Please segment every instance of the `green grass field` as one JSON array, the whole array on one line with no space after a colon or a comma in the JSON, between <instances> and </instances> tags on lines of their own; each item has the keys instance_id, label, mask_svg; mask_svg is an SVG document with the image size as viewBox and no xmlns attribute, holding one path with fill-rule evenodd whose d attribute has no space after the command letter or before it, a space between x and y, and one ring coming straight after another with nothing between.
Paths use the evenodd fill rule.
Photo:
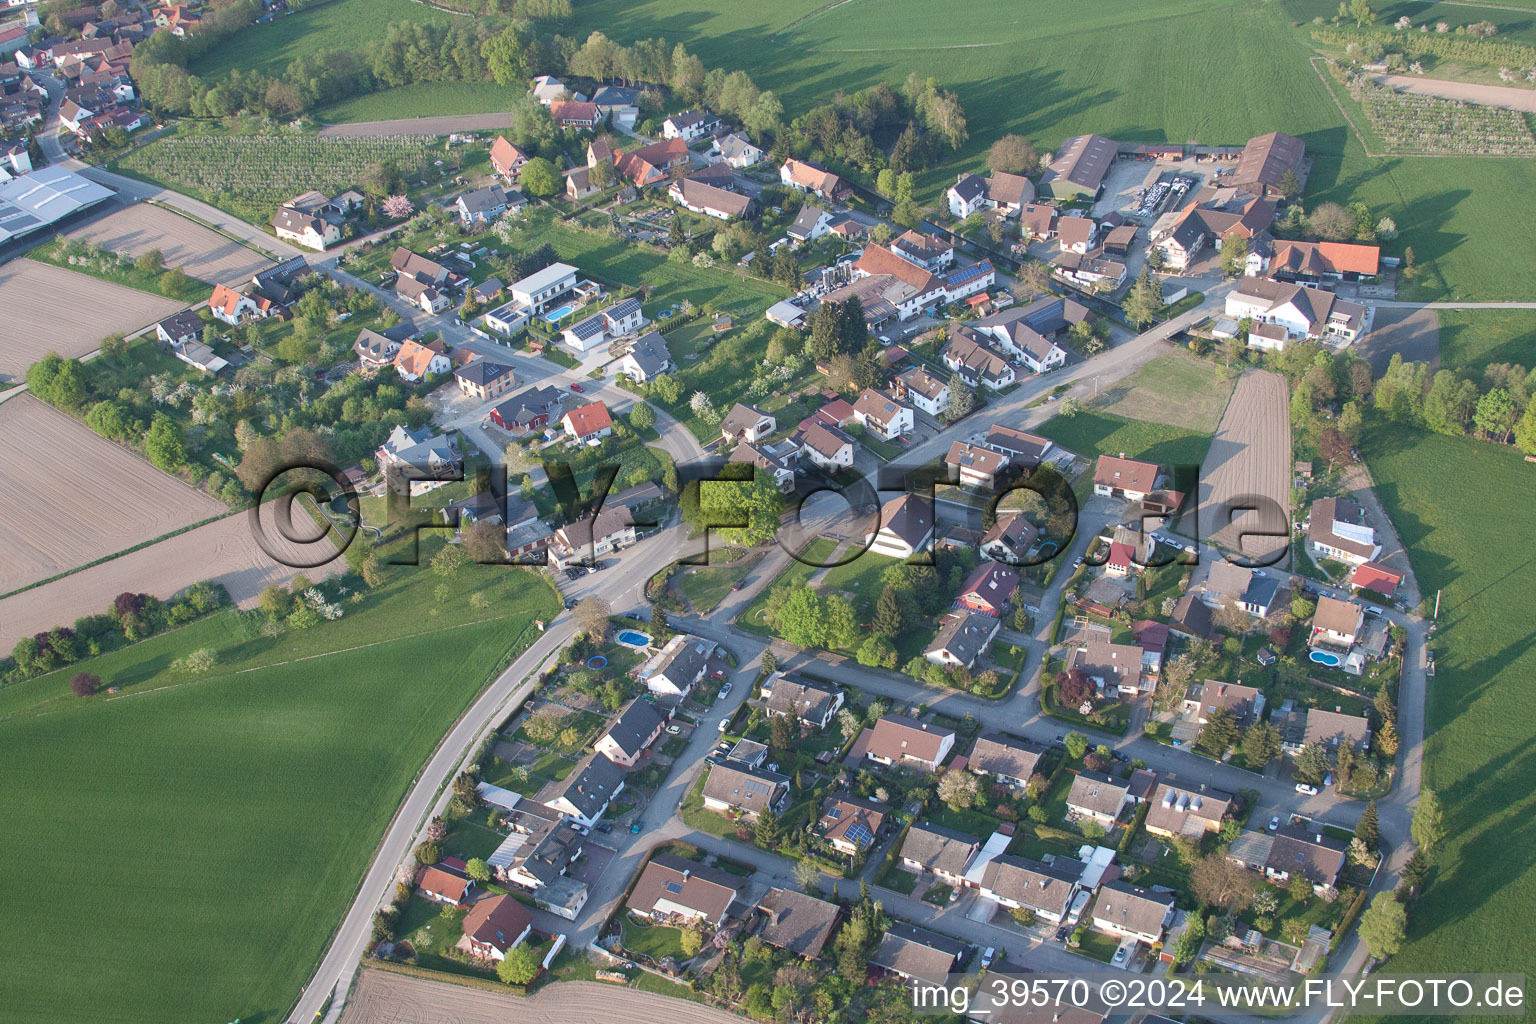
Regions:
<instances>
[{"instance_id":1,"label":"green grass field","mask_svg":"<svg viewBox=\"0 0 1536 1024\"><path fill-rule=\"evenodd\" d=\"M1214 432L1226 407L1236 382L1236 373L1230 373L1217 362L1197 358L1181 351L1172 351L1151 361L1130 377L1119 382L1086 404L1094 410L1126 418L1157 422L1177 427Z\"/></svg>"},{"instance_id":2,"label":"green grass field","mask_svg":"<svg viewBox=\"0 0 1536 1024\"><path fill-rule=\"evenodd\" d=\"M490 81L480 82L439 82L415 84L351 98L315 111L316 120L332 124L386 120L449 114L472 114L501 112L508 109L517 90L503 88Z\"/></svg>"},{"instance_id":3,"label":"green grass field","mask_svg":"<svg viewBox=\"0 0 1536 1024\"><path fill-rule=\"evenodd\" d=\"M1515 542L1536 527L1530 496L1536 492L1536 465L1527 464L1513 449L1381 424L1370 429L1361 444L1382 500L1409 550L1421 591L1429 601L1442 591L1440 628L1434 641L1438 674L1429 684L1426 713L1425 784L1437 790L1447 811L1446 836L1429 891L1409 915L1409 942L1387 969L1402 973L1468 970L1534 972L1536 962L1525 924L1536 911L1536 861L1522 853L1536 844L1536 763L1531 726L1536 707L1529 681L1536 675L1536 593L1530 547Z\"/></svg>"},{"instance_id":4,"label":"green grass field","mask_svg":"<svg viewBox=\"0 0 1536 1024\"><path fill-rule=\"evenodd\" d=\"M1041 425L1037 432L1081 456L1091 460L1102 454L1124 454L1130 458L1156 462L1165 466L1174 464L1197 465L1202 462L1211 440L1211 435L1177 427L1129 419L1098 412L1081 411L1072 417L1058 416Z\"/></svg>"},{"instance_id":5,"label":"green grass field","mask_svg":"<svg viewBox=\"0 0 1536 1024\"><path fill-rule=\"evenodd\" d=\"M1479 376L1488 365L1494 363L1515 363L1531 368L1536 359L1536 310L1523 309L1440 310L1440 366Z\"/></svg>"},{"instance_id":6,"label":"green grass field","mask_svg":"<svg viewBox=\"0 0 1536 1024\"><path fill-rule=\"evenodd\" d=\"M451 23L455 16L411 0L331 0L235 36L210 50L188 68L192 73L206 79L217 78L235 69L273 74L281 73L293 59L325 49L360 49L374 39L382 38L389 24L408 22Z\"/></svg>"},{"instance_id":7,"label":"green grass field","mask_svg":"<svg viewBox=\"0 0 1536 1024\"><path fill-rule=\"evenodd\" d=\"M0 765L8 786L0 821L12 860L0 890L12 932L27 936L0 963L9 1022L222 1020L276 1022L291 1004L343 912L390 817L429 752L502 664L533 618L555 615L559 602L548 584L527 572L473 566L455 580L453 596L440 605L432 593L440 578L424 570L397 570L399 579L355 604L343 597L344 619L274 638L248 638L230 611L80 665L123 693L80 701L68 692L70 669L0 690ZM171 661L201 646L220 651L219 665L206 676L177 675ZM479 589L494 599L486 610L471 610L468 596Z\"/></svg>"}]
</instances>

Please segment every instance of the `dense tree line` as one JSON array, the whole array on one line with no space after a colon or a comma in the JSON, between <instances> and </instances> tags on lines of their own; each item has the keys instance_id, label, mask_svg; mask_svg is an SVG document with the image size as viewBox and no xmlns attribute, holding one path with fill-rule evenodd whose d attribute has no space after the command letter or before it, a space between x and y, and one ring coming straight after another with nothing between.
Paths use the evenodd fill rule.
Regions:
<instances>
[{"instance_id":1,"label":"dense tree line","mask_svg":"<svg viewBox=\"0 0 1536 1024\"><path fill-rule=\"evenodd\" d=\"M898 174L926 170L946 151L955 152L969 139L965 113L956 94L940 87L936 80L912 74L899 90L881 83L847 96L841 95L793 120L790 132L783 135L773 154L776 161L794 155L872 179L887 167Z\"/></svg>"}]
</instances>

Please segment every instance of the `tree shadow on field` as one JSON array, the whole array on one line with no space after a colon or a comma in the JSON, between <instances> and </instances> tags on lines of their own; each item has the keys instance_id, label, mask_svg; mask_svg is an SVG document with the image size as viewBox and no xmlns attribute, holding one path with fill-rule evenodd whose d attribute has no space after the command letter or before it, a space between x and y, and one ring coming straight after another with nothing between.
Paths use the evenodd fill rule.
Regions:
<instances>
[{"instance_id":1,"label":"tree shadow on field","mask_svg":"<svg viewBox=\"0 0 1536 1024\"><path fill-rule=\"evenodd\" d=\"M167 670L174 659L169 652L153 656L114 674L104 681L105 685L126 689L149 680Z\"/></svg>"}]
</instances>

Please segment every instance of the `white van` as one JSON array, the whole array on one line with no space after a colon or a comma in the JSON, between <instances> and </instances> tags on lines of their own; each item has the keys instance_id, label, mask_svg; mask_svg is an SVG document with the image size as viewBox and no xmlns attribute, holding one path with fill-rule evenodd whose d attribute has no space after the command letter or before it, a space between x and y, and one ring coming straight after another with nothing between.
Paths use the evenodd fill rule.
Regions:
<instances>
[{"instance_id":1,"label":"white van","mask_svg":"<svg viewBox=\"0 0 1536 1024\"><path fill-rule=\"evenodd\" d=\"M1078 894L1073 903L1066 917L1066 923L1074 927L1078 922L1085 907L1091 897L1090 892L1084 891Z\"/></svg>"}]
</instances>

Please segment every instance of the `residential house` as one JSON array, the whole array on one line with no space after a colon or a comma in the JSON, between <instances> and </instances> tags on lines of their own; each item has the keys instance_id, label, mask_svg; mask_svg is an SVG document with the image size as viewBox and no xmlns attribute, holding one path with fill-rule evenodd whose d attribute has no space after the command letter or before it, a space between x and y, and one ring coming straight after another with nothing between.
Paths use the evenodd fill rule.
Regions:
<instances>
[{"instance_id":1,"label":"residential house","mask_svg":"<svg viewBox=\"0 0 1536 1024\"><path fill-rule=\"evenodd\" d=\"M481 321L488 329L509 336L520 330L528 323L530 312L528 308L512 300L484 314Z\"/></svg>"},{"instance_id":2,"label":"residential house","mask_svg":"<svg viewBox=\"0 0 1536 1024\"><path fill-rule=\"evenodd\" d=\"M729 667L725 652L713 641L686 634L676 634L642 667L639 674L650 692L662 697L677 699L685 698L706 675L722 679Z\"/></svg>"},{"instance_id":3,"label":"residential house","mask_svg":"<svg viewBox=\"0 0 1536 1024\"><path fill-rule=\"evenodd\" d=\"M470 891L473 887L473 882L468 878L434 865L422 868L417 876L416 885L418 894L428 900L457 907L465 905L468 901Z\"/></svg>"},{"instance_id":4,"label":"residential house","mask_svg":"<svg viewBox=\"0 0 1536 1024\"><path fill-rule=\"evenodd\" d=\"M285 206L278 209L274 215L272 226L277 237L311 249L323 250L341 239L341 229L337 224L315 215L303 213L290 207Z\"/></svg>"},{"instance_id":5,"label":"residential house","mask_svg":"<svg viewBox=\"0 0 1536 1024\"><path fill-rule=\"evenodd\" d=\"M972 773L997 779L1007 785L1018 788L1024 787L1035 771L1044 749L1030 741L995 732L979 735L967 761L967 767Z\"/></svg>"},{"instance_id":6,"label":"residential house","mask_svg":"<svg viewBox=\"0 0 1536 1024\"><path fill-rule=\"evenodd\" d=\"M416 481L446 481L462 478L462 462L458 451L451 440L443 435L434 435L426 428L414 431L402 425L397 425L383 444L374 452L378 467L387 477L398 476L405 482Z\"/></svg>"},{"instance_id":7,"label":"residential house","mask_svg":"<svg viewBox=\"0 0 1536 1024\"><path fill-rule=\"evenodd\" d=\"M692 212L722 220L734 220L749 219L757 214L757 202L752 197L689 178L685 178L673 182L669 189L669 196L677 203Z\"/></svg>"},{"instance_id":8,"label":"residential house","mask_svg":"<svg viewBox=\"0 0 1536 1024\"><path fill-rule=\"evenodd\" d=\"M868 963L910 982L944 986L948 984L950 975L969 952L967 945L962 941L902 922L893 922L887 929Z\"/></svg>"},{"instance_id":9,"label":"residential house","mask_svg":"<svg viewBox=\"0 0 1536 1024\"><path fill-rule=\"evenodd\" d=\"M496 219L506 212L508 208L506 191L499 187L485 187L458 195L454 205L460 222L466 226L487 223Z\"/></svg>"},{"instance_id":10,"label":"residential house","mask_svg":"<svg viewBox=\"0 0 1536 1024\"><path fill-rule=\"evenodd\" d=\"M1318 745L1333 755L1342 743L1346 743L1356 752L1363 752L1369 749L1371 733L1367 717L1316 708L1309 708L1306 715L1305 730L1300 746Z\"/></svg>"},{"instance_id":11,"label":"residential house","mask_svg":"<svg viewBox=\"0 0 1536 1024\"><path fill-rule=\"evenodd\" d=\"M728 412L721 422L721 437L727 440L757 442L762 441L777 431L777 423L773 416L754 407L738 402Z\"/></svg>"},{"instance_id":12,"label":"residential house","mask_svg":"<svg viewBox=\"0 0 1536 1024\"><path fill-rule=\"evenodd\" d=\"M948 268L954 262L954 249L952 244L936 237L913 230L907 230L889 242L887 247L892 252L919 267L932 273L938 273Z\"/></svg>"},{"instance_id":13,"label":"residential house","mask_svg":"<svg viewBox=\"0 0 1536 1024\"><path fill-rule=\"evenodd\" d=\"M924 496L912 493L905 493L884 503L881 509L881 524L877 532L865 535L866 549L872 553L898 559L906 559L917 553L927 551L933 541L935 524L933 502Z\"/></svg>"},{"instance_id":14,"label":"residential house","mask_svg":"<svg viewBox=\"0 0 1536 1024\"><path fill-rule=\"evenodd\" d=\"M802 426L793 437L794 442L799 445L801 454L811 462L829 473L835 473L853 466L856 443L851 436L834 426L815 421Z\"/></svg>"},{"instance_id":15,"label":"residential house","mask_svg":"<svg viewBox=\"0 0 1536 1024\"><path fill-rule=\"evenodd\" d=\"M960 665L971 668L988 649L1001 627L1000 620L989 615L960 610L946 615L942 620L937 634L924 651L924 656L928 661L950 668Z\"/></svg>"},{"instance_id":16,"label":"residential house","mask_svg":"<svg viewBox=\"0 0 1536 1024\"><path fill-rule=\"evenodd\" d=\"M471 907L461 923L463 937L459 945L473 956L492 961L504 960L508 951L520 945L530 934L532 927L532 913L510 895L500 894L480 900Z\"/></svg>"},{"instance_id":17,"label":"residential house","mask_svg":"<svg viewBox=\"0 0 1536 1024\"><path fill-rule=\"evenodd\" d=\"M993 858L983 871L980 887L982 897L1009 909L1029 909L1040 918L1058 924L1066 915L1078 890L1081 867L1077 862L1059 858L1056 863L1048 864L1023 857L1004 854Z\"/></svg>"},{"instance_id":18,"label":"residential house","mask_svg":"<svg viewBox=\"0 0 1536 1024\"><path fill-rule=\"evenodd\" d=\"M558 417L562 403L562 393L554 386L541 386L527 389L495 407L486 418L499 427L515 434L523 434L546 427L552 416Z\"/></svg>"},{"instance_id":19,"label":"residential house","mask_svg":"<svg viewBox=\"0 0 1536 1024\"><path fill-rule=\"evenodd\" d=\"M843 706L845 698L843 692L835 686L806 679L790 679L779 673L772 673L763 683L760 690L764 711L768 718L792 717L818 730L825 729Z\"/></svg>"},{"instance_id":20,"label":"residential house","mask_svg":"<svg viewBox=\"0 0 1536 1024\"><path fill-rule=\"evenodd\" d=\"M948 382L922 366L913 366L896 375L894 384L897 397L930 416L937 417L943 414L949 402L950 390Z\"/></svg>"},{"instance_id":21,"label":"residential house","mask_svg":"<svg viewBox=\"0 0 1536 1024\"><path fill-rule=\"evenodd\" d=\"M1199 638L1210 639L1214 632L1214 623L1210 607L1193 592L1187 592L1177 601L1168 623L1169 631L1175 635L1188 639Z\"/></svg>"},{"instance_id":22,"label":"residential house","mask_svg":"<svg viewBox=\"0 0 1536 1024\"><path fill-rule=\"evenodd\" d=\"M1134 802L1130 794L1130 782L1099 772L1084 770L1074 777L1065 802L1070 813L1079 817L1092 819L1107 827L1116 820L1124 807Z\"/></svg>"},{"instance_id":23,"label":"residential house","mask_svg":"<svg viewBox=\"0 0 1536 1024\"><path fill-rule=\"evenodd\" d=\"M509 290L515 303L529 310L531 314L542 313L551 301L568 293L576 286L576 268L557 262L512 284Z\"/></svg>"},{"instance_id":24,"label":"residential house","mask_svg":"<svg viewBox=\"0 0 1536 1024\"><path fill-rule=\"evenodd\" d=\"M1084 253L1062 252L1052 260L1053 273L1085 289L1103 289L1114 290L1124 283L1128 275L1127 264L1106 257L1104 249L1096 248Z\"/></svg>"},{"instance_id":25,"label":"residential house","mask_svg":"<svg viewBox=\"0 0 1536 1024\"><path fill-rule=\"evenodd\" d=\"M1380 269L1380 248L1376 246L1336 242L1313 242L1290 240L1276 240L1269 262L1260 268L1267 271L1269 276L1283 281L1316 284L1338 281L1357 281L1378 276Z\"/></svg>"},{"instance_id":26,"label":"residential house","mask_svg":"<svg viewBox=\"0 0 1536 1024\"><path fill-rule=\"evenodd\" d=\"M411 382L422 380L428 377L449 372L452 368L451 362L444 352L441 340L425 343L407 339L401 345L394 358L396 370L401 379Z\"/></svg>"},{"instance_id":27,"label":"residential house","mask_svg":"<svg viewBox=\"0 0 1536 1024\"><path fill-rule=\"evenodd\" d=\"M1066 139L1040 177L1037 191L1041 197L1062 201L1085 199L1090 201L1097 198L1103 186L1104 179L1118 154L1118 144L1112 140L1095 135L1084 135Z\"/></svg>"},{"instance_id":28,"label":"residential house","mask_svg":"<svg viewBox=\"0 0 1536 1024\"><path fill-rule=\"evenodd\" d=\"M407 302L429 314L442 313L450 304L450 299L435 287L416 278L401 275L396 278L395 285L396 294Z\"/></svg>"},{"instance_id":29,"label":"residential house","mask_svg":"<svg viewBox=\"0 0 1536 1024\"><path fill-rule=\"evenodd\" d=\"M792 239L802 243L816 240L825 235L830 229L833 218L831 212L814 203L806 202L801 208L785 233Z\"/></svg>"},{"instance_id":30,"label":"residential house","mask_svg":"<svg viewBox=\"0 0 1536 1024\"><path fill-rule=\"evenodd\" d=\"M597 88L590 100L597 106L601 117L616 128L632 130L639 116L641 90L637 88L608 85Z\"/></svg>"},{"instance_id":31,"label":"residential house","mask_svg":"<svg viewBox=\"0 0 1536 1024\"><path fill-rule=\"evenodd\" d=\"M589 512L554 531L550 547L553 561L558 569L575 564L586 564L607 553L619 550L635 542L635 523L630 508L622 504L601 508L595 516Z\"/></svg>"},{"instance_id":32,"label":"residential house","mask_svg":"<svg viewBox=\"0 0 1536 1024\"><path fill-rule=\"evenodd\" d=\"M816 829L832 847L846 856L855 857L875 844L880 828L890 810L884 804L847 793L837 793L827 798L823 805Z\"/></svg>"},{"instance_id":33,"label":"residential house","mask_svg":"<svg viewBox=\"0 0 1536 1024\"><path fill-rule=\"evenodd\" d=\"M260 318L256 299L224 285L215 285L209 301L208 308L211 315L219 321L232 326L237 326L249 320Z\"/></svg>"},{"instance_id":34,"label":"residential house","mask_svg":"<svg viewBox=\"0 0 1536 1024\"><path fill-rule=\"evenodd\" d=\"M527 154L502 136L498 136L490 149L489 158L494 170L509 184L517 182L522 167L526 164L529 158Z\"/></svg>"},{"instance_id":35,"label":"residential house","mask_svg":"<svg viewBox=\"0 0 1536 1024\"><path fill-rule=\"evenodd\" d=\"M568 96L579 99L584 99L580 94L572 92L563 82L552 76L542 75L534 78L530 92L539 102L547 107L560 98Z\"/></svg>"},{"instance_id":36,"label":"residential house","mask_svg":"<svg viewBox=\"0 0 1536 1024\"><path fill-rule=\"evenodd\" d=\"M768 475L780 491L788 492L794 489L796 466L799 448L792 441L787 440L774 444L760 444L744 441L734 447L727 461L731 463L747 463Z\"/></svg>"},{"instance_id":37,"label":"residential house","mask_svg":"<svg viewBox=\"0 0 1536 1024\"><path fill-rule=\"evenodd\" d=\"M1017 565L1028 564L1029 555L1036 547L1039 531L1024 514L1001 515L981 539L980 553L995 562Z\"/></svg>"},{"instance_id":38,"label":"residential house","mask_svg":"<svg viewBox=\"0 0 1536 1024\"><path fill-rule=\"evenodd\" d=\"M392 365L402 343L394 337L365 328L360 331L353 347L354 353L358 356L361 368L366 372L376 370L386 365Z\"/></svg>"},{"instance_id":39,"label":"residential house","mask_svg":"<svg viewBox=\"0 0 1536 1024\"><path fill-rule=\"evenodd\" d=\"M959 219L965 219L987 207L987 189L985 180L981 176L971 173L963 173L958 176L956 183L947 189L946 196L951 215Z\"/></svg>"},{"instance_id":40,"label":"residential house","mask_svg":"<svg viewBox=\"0 0 1536 1024\"><path fill-rule=\"evenodd\" d=\"M1144 676L1145 651L1137 644L1118 644L1092 639L1085 646L1074 649L1068 660L1069 669L1080 670L1103 693L1110 694L1114 691L1133 697L1150 688Z\"/></svg>"},{"instance_id":41,"label":"residential house","mask_svg":"<svg viewBox=\"0 0 1536 1024\"><path fill-rule=\"evenodd\" d=\"M1021 466L1031 471L1043 461L1053 448L1053 441L994 423L981 443L985 446L1006 455L1012 464Z\"/></svg>"},{"instance_id":42,"label":"residential house","mask_svg":"<svg viewBox=\"0 0 1536 1024\"><path fill-rule=\"evenodd\" d=\"M1005 357L996 351L978 334L970 328L960 324L951 331L949 340L942 354L943 363L971 387L984 386L990 390L1000 390L1013 384L1016 379L1014 368Z\"/></svg>"},{"instance_id":43,"label":"residential house","mask_svg":"<svg viewBox=\"0 0 1536 1024\"><path fill-rule=\"evenodd\" d=\"M498 397L512 389L516 384L514 368L483 358L476 358L453 372L461 393L483 401Z\"/></svg>"},{"instance_id":44,"label":"residential house","mask_svg":"<svg viewBox=\"0 0 1536 1024\"><path fill-rule=\"evenodd\" d=\"M724 923L742 885L741 880L721 870L690 861L670 852L661 852L652 857L643 870L626 902L630 912L659 921L674 918L701 923L716 928Z\"/></svg>"},{"instance_id":45,"label":"residential house","mask_svg":"<svg viewBox=\"0 0 1536 1024\"><path fill-rule=\"evenodd\" d=\"M1176 907L1176 892L1142 888L1120 880L1116 880L1101 885L1092 910L1092 920L1096 929L1151 945L1160 942L1168 925L1172 922Z\"/></svg>"},{"instance_id":46,"label":"residential house","mask_svg":"<svg viewBox=\"0 0 1536 1024\"><path fill-rule=\"evenodd\" d=\"M958 831L924 822L911 824L903 841L899 854L903 868L915 873L930 872L943 881L957 888L964 885L965 870L980 847L979 841L974 837Z\"/></svg>"},{"instance_id":47,"label":"residential house","mask_svg":"<svg viewBox=\"0 0 1536 1024\"><path fill-rule=\"evenodd\" d=\"M1051 316L1031 316L1029 307L1016 307L992 314L973 323L956 328L957 335L974 337L998 348L1003 354L1019 361L1031 372L1043 373L1064 364L1067 356L1066 350L1056 343L1049 334L1055 334L1051 327L1057 320ZM1034 323L1040 324L1047 329L1043 333Z\"/></svg>"},{"instance_id":48,"label":"residential house","mask_svg":"<svg viewBox=\"0 0 1536 1024\"><path fill-rule=\"evenodd\" d=\"M725 136L718 141L716 149L721 160L733 168L740 169L752 166L762 161L765 152L755 145L742 133L736 132Z\"/></svg>"},{"instance_id":49,"label":"residential house","mask_svg":"<svg viewBox=\"0 0 1536 1024\"><path fill-rule=\"evenodd\" d=\"M168 345L174 349L188 343L201 341L206 324L193 310L187 309L173 314L156 325L156 335L161 342Z\"/></svg>"},{"instance_id":50,"label":"residential house","mask_svg":"<svg viewBox=\"0 0 1536 1024\"><path fill-rule=\"evenodd\" d=\"M956 734L951 730L900 714L887 714L876 722L866 749L866 757L881 764L920 768L934 773L947 759L954 745Z\"/></svg>"},{"instance_id":51,"label":"residential house","mask_svg":"<svg viewBox=\"0 0 1536 1024\"><path fill-rule=\"evenodd\" d=\"M1009 566L996 560L986 560L977 565L961 586L954 603L956 608L1000 620L1020 583L1019 574Z\"/></svg>"},{"instance_id":52,"label":"residential house","mask_svg":"<svg viewBox=\"0 0 1536 1024\"><path fill-rule=\"evenodd\" d=\"M1244 146L1237 165L1227 184L1267 198L1281 196L1281 184L1288 171L1301 176L1305 155L1305 146L1300 138L1276 131L1250 139Z\"/></svg>"},{"instance_id":53,"label":"residential house","mask_svg":"<svg viewBox=\"0 0 1536 1024\"><path fill-rule=\"evenodd\" d=\"M636 339L617 363L617 372L627 375L637 382L645 383L674 368L665 338L657 331L650 331Z\"/></svg>"},{"instance_id":54,"label":"residential house","mask_svg":"<svg viewBox=\"0 0 1536 1024\"><path fill-rule=\"evenodd\" d=\"M1336 559L1355 566L1374 561L1380 556L1382 549L1368 520L1365 511L1358 503L1345 498L1327 497L1313 502L1307 522L1307 539L1310 552L1318 557Z\"/></svg>"},{"instance_id":55,"label":"residential house","mask_svg":"<svg viewBox=\"0 0 1536 1024\"><path fill-rule=\"evenodd\" d=\"M691 158L687 145L680 137L650 144L617 157L615 163L617 170L637 186L643 186L664 180L688 166Z\"/></svg>"},{"instance_id":56,"label":"residential house","mask_svg":"<svg viewBox=\"0 0 1536 1024\"><path fill-rule=\"evenodd\" d=\"M702 792L704 808L719 813L724 813L751 821L756 819L763 811L780 811L788 794L789 778L763 768L739 767L725 762L710 766Z\"/></svg>"},{"instance_id":57,"label":"residential house","mask_svg":"<svg viewBox=\"0 0 1536 1024\"><path fill-rule=\"evenodd\" d=\"M1403 575L1377 562L1369 561L1357 565L1346 582L1354 592L1366 590L1390 599L1398 586L1402 583Z\"/></svg>"},{"instance_id":58,"label":"residential house","mask_svg":"<svg viewBox=\"0 0 1536 1024\"><path fill-rule=\"evenodd\" d=\"M1160 781L1152 793L1144 828L1152 834L1167 838L1183 835L1198 839L1207 832L1218 832L1235 799L1230 793L1213 789L1189 790Z\"/></svg>"},{"instance_id":59,"label":"residential house","mask_svg":"<svg viewBox=\"0 0 1536 1024\"><path fill-rule=\"evenodd\" d=\"M1095 495L1122 498L1131 502L1141 502L1154 490L1160 470L1157 464L1121 457L1102 455L1097 460L1093 481Z\"/></svg>"},{"instance_id":60,"label":"residential house","mask_svg":"<svg viewBox=\"0 0 1536 1024\"><path fill-rule=\"evenodd\" d=\"M1207 679L1197 687L1193 687L1183 701L1185 709L1194 715L1199 724L1204 725L1217 709L1225 709L1231 713L1241 729L1262 718L1266 699L1263 692L1253 687Z\"/></svg>"},{"instance_id":61,"label":"residential house","mask_svg":"<svg viewBox=\"0 0 1536 1024\"><path fill-rule=\"evenodd\" d=\"M1372 311L1362 304L1339 298L1332 292L1267 278L1244 277L1226 299L1225 312L1227 316L1261 325L1268 324L1285 328L1286 338L1265 347L1283 348L1286 341L1297 338L1348 343L1357 339L1370 329Z\"/></svg>"},{"instance_id":62,"label":"residential house","mask_svg":"<svg viewBox=\"0 0 1536 1024\"><path fill-rule=\"evenodd\" d=\"M565 327L561 333L561 339L570 349L583 354L600 346L606 339L606 321L600 313L588 316Z\"/></svg>"},{"instance_id":63,"label":"residential house","mask_svg":"<svg viewBox=\"0 0 1536 1024\"><path fill-rule=\"evenodd\" d=\"M680 139L688 143L715 133L722 125L721 119L716 115L706 111L692 109L669 116L662 122L662 134L665 139Z\"/></svg>"},{"instance_id":64,"label":"residential house","mask_svg":"<svg viewBox=\"0 0 1536 1024\"><path fill-rule=\"evenodd\" d=\"M601 115L595 103L570 100L557 100L548 105L555 123L562 127L593 128L601 121Z\"/></svg>"},{"instance_id":65,"label":"residential house","mask_svg":"<svg viewBox=\"0 0 1536 1024\"><path fill-rule=\"evenodd\" d=\"M1058 212L1055 207L1043 204L1025 203L1018 211L1020 234L1022 239L1027 243L1034 240L1048 240L1054 237L1058 218Z\"/></svg>"},{"instance_id":66,"label":"residential house","mask_svg":"<svg viewBox=\"0 0 1536 1024\"><path fill-rule=\"evenodd\" d=\"M565 169L561 172L565 182L562 191L566 198L574 202L585 199L602 191L592 179L591 168L587 166L577 166Z\"/></svg>"},{"instance_id":67,"label":"residential house","mask_svg":"<svg viewBox=\"0 0 1536 1024\"><path fill-rule=\"evenodd\" d=\"M763 916L763 922L756 935L766 944L808 959L817 959L830 939L840 916L840 909L837 904L775 886L758 902L757 909Z\"/></svg>"},{"instance_id":68,"label":"residential house","mask_svg":"<svg viewBox=\"0 0 1536 1024\"><path fill-rule=\"evenodd\" d=\"M216 375L229 368L229 362L219 356L208 346L198 341L192 341L173 347L173 354L182 361L202 371Z\"/></svg>"},{"instance_id":69,"label":"residential house","mask_svg":"<svg viewBox=\"0 0 1536 1024\"><path fill-rule=\"evenodd\" d=\"M953 467L961 486L988 490L996 485L999 473L1008 465L1008 457L989 448L973 445L963 441L953 441L944 459L946 466Z\"/></svg>"},{"instance_id":70,"label":"residential house","mask_svg":"<svg viewBox=\"0 0 1536 1024\"><path fill-rule=\"evenodd\" d=\"M1285 886L1293 875L1300 874L1312 882L1315 892L1322 893L1334 887L1346 862L1347 843L1322 834L1320 825L1315 832L1302 827L1287 825L1274 832L1245 831L1229 845L1227 855L1229 859L1251 870L1263 873L1274 885Z\"/></svg>"},{"instance_id":71,"label":"residential house","mask_svg":"<svg viewBox=\"0 0 1536 1024\"><path fill-rule=\"evenodd\" d=\"M835 201L845 198L852 193L851 187L839 177L812 164L794 159L789 159L781 166L780 175L782 184L800 191L809 191L824 199Z\"/></svg>"},{"instance_id":72,"label":"residential house","mask_svg":"<svg viewBox=\"0 0 1536 1024\"><path fill-rule=\"evenodd\" d=\"M1057 234L1060 252L1086 253L1093 247L1098 225L1091 217L1062 216L1057 223Z\"/></svg>"},{"instance_id":73,"label":"residential house","mask_svg":"<svg viewBox=\"0 0 1536 1024\"><path fill-rule=\"evenodd\" d=\"M546 801L547 805L590 828L601 820L611 801L623 791L625 783L625 770L602 754L594 753L586 758L560 783L552 798Z\"/></svg>"},{"instance_id":74,"label":"residential house","mask_svg":"<svg viewBox=\"0 0 1536 1024\"><path fill-rule=\"evenodd\" d=\"M663 732L667 719L652 703L636 698L622 711L595 745L595 750L617 764L632 769L643 755Z\"/></svg>"},{"instance_id":75,"label":"residential house","mask_svg":"<svg viewBox=\"0 0 1536 1024\"><path fill-rule=\"evenodd\" d=\"M1364 619L1364 609L1362 604L1321 595L1318 600L1312 623L1309 643L1325 643L1350 648L1360 635Z\"/></svg>"},{"instance_id":76,"label":"residential house","mask_svg":"<svg viewBox=\"0 0 1536 1024\"><path fill-rule=\"evenodd\" d=\"M1250 256L1243 269L1256 271L1262 264L1265 233L1275 219L1275 204L1251 193L1227 188L1206 189L1182 208L1168 227L1154 232L1152 246L1162 252L1165 271L1180 272L1190 268L1209 246L1218 252L1229 235L1239 237L1250 243Z\"/></svg>"},{"instance_id":77,"label":"residential house","mask_svg":"<svg viewBox=\"0 0 1536 1024\"><path fill-rule=\"evenodd\" d=\"M589 443L609 436L612 432L612 417L603 402L597 401L583 405L564 414L561 419L562 427L568 436L582 443Z\"/></svg>"},{"instance_id":78,"label":"residential house","mask_svg":"<svg viewBox=\"0 0 1536 1024\"><path fill-rule=\"evenodd\" d=\"M879 439L889 441L913 431L915 427L913 409L881 391L866 387L862 391L853 405L854 418L871 434Z\"/></svg>"}]
</instances>

